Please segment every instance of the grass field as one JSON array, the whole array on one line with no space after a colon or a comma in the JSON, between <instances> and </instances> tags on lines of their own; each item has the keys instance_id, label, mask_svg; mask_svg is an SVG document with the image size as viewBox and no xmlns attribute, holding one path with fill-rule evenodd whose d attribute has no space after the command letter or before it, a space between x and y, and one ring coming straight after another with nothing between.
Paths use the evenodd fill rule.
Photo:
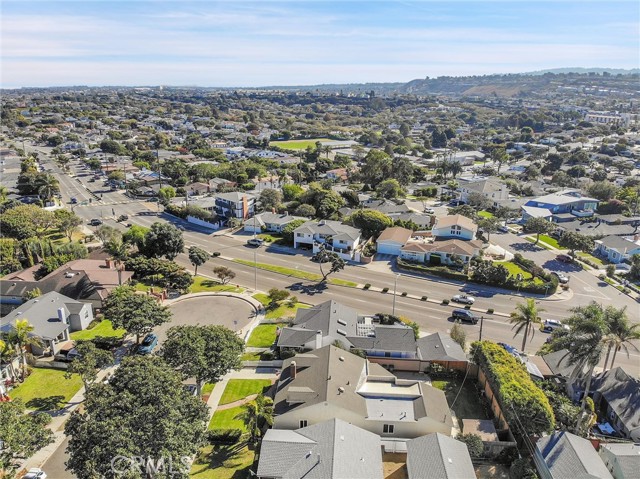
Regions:
<instances>
[{"instance_id":1,"label":"grass field","mask_svg":"<svg viewBox=\"0 0 640 479\"><path fill-rule=\"evenodd\" d=\"M283 326L276 324L260 324L255 327L252 332L247 342L247 347L266 348L271 346L274 342L276 338L276 333L278 326Z\"/></svg>"},{"instance_id":2,"label":"grass field","mask_svg":"<svg viewBox=\"0 0 640 479\"><path fill-rule=\"evenodd\" d=\"M258 352L254 353L248 352L250 353L244 353L241 357L241 361L260 361L261 359L262 353Z\"/></svg>"},{"instance_id":3,"label":"grass field","mask_svg":"<svg viewBox=\"0 0 640 479\"><path fill-rule=\"evenodd\" d=\"M74 332L70 334L71 339L76 341L79 340L90 340L99 337L121 337L127 332L123 329L113 329L111 321L107 320L103 320L94 327L93 328Z\"/></svg>"},{"instance_id":4,"label":"grass field","mask_svg":"<svg viewBox=\"0 0 640 479\"><path fill-rule=\"evenodd\" d=\"M579 259L588 260L592 262L600 267L604 267L604 266L609 263L606 263L601 259L588 253L580 252L576 253Z\"/></svg>"},{"instance_id":5,"label":"grass field","mask_svg":"<svg viewBox=\"0 0 640 479\"><path fill-rule=\"evenodd\" d=\"M263 263L257 263L257 268L305 280L314 281L319 281L323 277L319 274L311 273L295 269L282 267L280 266ZM357 283L351 281L329 278L328 281L331 284L353 287L357 287ZM234 259L231 261L253 267L255 262L239 259Z\"/></svg>"},{"instance_id":6,"label":"grass field","mask_svg":"<svg viewBox=\"0 0 640 479\"><path fill-rule=\"evenodd\" d=\"M511 276L516 276L519 274L521 274L524 280L531 279L532 275L528 272L524 270L518 265L512 262L508 261L509 262L494 262L494 265L501 265L505 267L509 272Z\"/></svg>"},{"instance_id":7,"label":"grass field","mask_svg":"<svg viewBox=\"0 0 640 479\"><path fill-rule=\"evenodd\" d=\"M546 244L542 242L542 234L541 237L541 241L536 245L544 249L551 250L552 248L551 246ZM535 234L534 236L530 236L524 237L525 240L533 244L535 244L536 240Z\"/></svg>"},{"instance_id":8,"label":"grass field","mask_svg":"<svg viewBox=\"0 0 640 479\"><path fill-rule=\"evenodd\" d=\"M242 399L249 396L262 393L264 389L269 387L271 384L271 380L253 379L230 379L223 393L219 403L221 405L228 404Z\"/></svg>"},{"instance_id":9,"label":"grass field","mask_svg":"<svg viewBox=\"0 0 640 479\"><path fill-rule=\"evenodd\" d=\"M9 396L13 399L19 398L23 400L27 408L44 411L57 410L63 408L82 386L82 381L78 375L73 375L69 380L64 377L65 371L61 370L42 368L34 368L32 373L25 381L16 388L9 392Z\"/></svg>"},{"instance_id":10,"label":"grass field","mask_svg":"<svg viewBox=\"0 0 640 479\"><path fill-rule=\"evenodd\" d=\"M217 410L214 414L209 424L208 429L240 429L244 432L247 432L246 427L243 421L235 417L244 410L244 406L239 406L223 410Z\"/></svg>"},{"instance_id":11,"label":"grass field","mask_svg":"<svg viewBox=\"0 0 640 479\"><path fill-rule=\"evenodd\" d=\"M544 242L550 246L557 249L562 249L555 238L553 238L547 235L541 234L540 236L540 240Z\"/></svg>"},{"instance_id":12,"label":"grass field","mask_svg":"<svg viewBox=\"0 0 640 479\"><path fill-rule=\"evenodd\" d=\"M209 292L232 292L241 293L245 289L237 287L233 284L222 284L217 281L207 278L199 276L194 277L194 282L190 289L190 293Z\"/></svg>"},{"instance_id":13,"label":"grass field","mask_svg":"<svg viewBox=\"0 0 640 479\"><path fill-rule=\"evenodd\" d=\"M484 218L493 218L494 216L491 212L485 211L480 211L477 213L479 217Z\"/></svg>"},{"instance_id":14,"label":"grass field","mask_svg":"<svg viewBox=\"0 0 640 479\"><path fill-rule=\"evenodd\" d=\"M250 477L250 470L255 458L255 450L248 447L246 443L242 442L238 444L227 446L218 445L214 446L209 445L201 449L191 468L190 477L194 479L241 479Z\"/></svg>"},{"instance_id":15,"label":"grass field","mask_svg":"<svg viewBox=\"0 0 640 479\"><path fill-rule=\"evenodd\" d=\"M313 139L296 140L280 141L274 141L270 142L270 146L276 146L283 149L299 150L303 150L310 146L314 149L317 141L332 141L327 138L315 138Z\"/></svg>"}]
</instances>

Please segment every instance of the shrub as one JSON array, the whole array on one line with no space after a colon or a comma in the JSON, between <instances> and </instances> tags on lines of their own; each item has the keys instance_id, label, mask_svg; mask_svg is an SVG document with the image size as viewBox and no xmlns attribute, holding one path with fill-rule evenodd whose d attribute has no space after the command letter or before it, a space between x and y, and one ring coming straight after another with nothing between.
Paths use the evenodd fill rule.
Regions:
<instances>
[{"instance_id":1,"label":"shrub","mask_svg":"<svg viewBox=\"0 0 640 479\"><path fill-rule=\"evenodd\" d=\"M494 312L494 308L488 308L487 313L488 314L493 314Z\"/></svg>"},{"instance_id":2,"label":"shrub","mask_svg":"<svg viewBox=\"0 0 640 479\"><path fill-rule=\"evenodd\" d=\"M280 352L280 359L284 360L292 357L296 355L296 352L292 350L284 350Z\"/></svg>"},{"instance_id":3,"label":"shrub","mask_svg":"<svg viewBox=\"0 0 640 479\"><path fill-rule=\"evenodd\" d=\"M364 290L368 290L371 286L371 284L370 283L366 283L363 288Z\"/></svg>"},{"instance_id":4,"label":"shrub","mask_svg":"<svg viewBox=\"0 0 640 479\"><path fill-rule=\"evenodd\" d=\"M471 309L471 305L465 305L464 308L465 309L469 310Z\"/></svg>"},{"instance_id":5,"label":"shrub","mask_svg":"<svg viewBox=\"0 0 640 479\"><path fill-rule=\"evenodd\" d=\"M217 252L213 252L212 255L212 257L218 257L222 254L221 253L216 251Z\"/></svg>"},{"instance_id":6,"label":"shrub","mask_svg":"<svg viewBox=\"0 0 640 479\"><path fill-rule=\"evenodd\" d=\"M458 434L456 439L466 444L468 450L471 457L478 457L482 456L484 449L484 445L482 439L479 435L470 433L471 434Z\"/></svg>"},{"instance_id":7,"label":"shrub","mask_svg":"<svg viewBox=\"0 0 640 479\"><path fill-rule=\"evenodd\" d=\"M382 293L386 293L390 290L389 289L388 287L384 287L382 290Z\"/></svg>"},{"instance_id":8,"label":"shrub","mask_svg":"<svg viewBox=\"0 0 640 479\"><path fill-rule=\"evenodd\" d=\"M421 301L427 301L428 297L427 299L427 296L422 296L421 299Z\"/></svg>"},{"instance_id":9,"label":"shrub","mask_svg":"<svg viewBox=\"0 0 640 479\"><path fill-rule=\"evenodd\" d=\"M242 429L214 429L207 432L207 438L209 442L214 445L217 444L236 444L239 440L242 435Z\"/></svg>"},{"instance_id":10,"label":"shrub","mask_svg":"<svg viewBox=\"0 0 640 479\"><path fill-rule=\"evenodd\" d=\"M408 293L406 292L402 292L401 296L406 297Z\"/></svg>"},{"instance_id":11,"label":"shrub","mask_svg":"<svg viewBox=\"0 0 640 479\"><path fill-rule=\"evenodd\" d=\"M260 356L260 360L266 361L270 361L274 359L275 355L274 355L273 351L268 350L263 352L262 352Z\"/></svg>"},{"instance_id":12,"label":"shrub","mask_svg":"<svg viewBox=\"0 0 640 479\"><path fill-rule=\"evenodd\" d=\"M529 434L540 434L544 432L551 432L555 426L554 413L548 399L542 390L535 384L522 364L497 344L486 341L472 343L472 355L475 363L479 365L485 373L488 381L499 402L508 422L515 421L515 417L527 418L528 430Z\"/></svg>"},{"instance_id":13,"label":"shrub","mask_svg":"<svg viewBox=\"0 0 640 479\"><path fill-rule=\"evenodd\" d=\"M611 264L606 266L606 275L611 278L612 278L615 276L615 272L616 270L615 265Z\"/></svg>"},{"instance_id":14,"label":"shrub","mask_svg":"<svg viewBox=\"0 0 640 479\"><path fill-rule=\"evenodd\" d=\"M448 305L450 303L449 299L443 299L442 302L443 305Z\"/></svg>"}]
</instances>

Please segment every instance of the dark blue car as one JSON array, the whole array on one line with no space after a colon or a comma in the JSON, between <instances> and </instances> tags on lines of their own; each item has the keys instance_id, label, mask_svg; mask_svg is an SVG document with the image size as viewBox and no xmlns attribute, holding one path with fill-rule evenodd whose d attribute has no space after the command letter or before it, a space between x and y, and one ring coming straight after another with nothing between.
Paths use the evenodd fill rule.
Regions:
<instances>
[{"instance_id":1,"label":"dark blue car","mask_svg":"<svg viewBox=\"0 0 640 479\"><path fill-rule=\"evenodd\" d=\"M158 343L158 339L156 335L151 333L144 338L137 351L137 354L144 355L150 354L157 345Z\"/></svg>"}]
</instances>

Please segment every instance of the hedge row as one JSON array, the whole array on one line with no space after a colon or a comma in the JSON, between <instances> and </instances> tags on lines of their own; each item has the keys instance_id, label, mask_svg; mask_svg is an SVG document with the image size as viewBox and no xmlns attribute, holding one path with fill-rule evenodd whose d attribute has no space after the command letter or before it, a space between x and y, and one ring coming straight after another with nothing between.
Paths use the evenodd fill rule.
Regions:
<instances>
[{"instance_id":1,"label":"hedge row","mask_svg":"<svg viewBox=\"0 0 640 479\"><path fill-rule=\"evenodd\" d=\"M473 343L471 349L474 362L482 368L487 377L493 391L497 397L503 412L510 424L515 421L514 412L530 434L539 434L553 431L555 426L555 419L553 410L547 397L531 378L523 364L503 348L492 342L483 341Z\"/></svg>"},{"instance_id":2,"label":"hedge row","mask_svg":"<svg viewBox=\"0 0 640 479\"><path fill-rule=\"evenodd\" d=\"M397 262L397 266L402 269L410 270L441 277L462 281L468 281L467 274L459 272L453 271L449 268L444 266L430 266L409 262L398 257Z\"/></svg>"}]
</instances>

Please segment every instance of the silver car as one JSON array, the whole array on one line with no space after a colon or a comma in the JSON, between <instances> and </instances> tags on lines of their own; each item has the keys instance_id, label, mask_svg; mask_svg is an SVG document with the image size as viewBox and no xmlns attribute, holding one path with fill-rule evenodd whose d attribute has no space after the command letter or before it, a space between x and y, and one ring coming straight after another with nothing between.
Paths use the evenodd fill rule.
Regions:
<instances>
[{"instance_id":1,"label":"silver car","mask_svg":"<svg viewBox=\"0 0 640 479\"><path fill-rule=\"evenodd\" d=\"M462 295L457 295L453 296L452 301L455 302L463 304L467 304L469 305L474 304L475 300L475 298L467 295L461 294Z\"/></svg>"}]
</instances>

